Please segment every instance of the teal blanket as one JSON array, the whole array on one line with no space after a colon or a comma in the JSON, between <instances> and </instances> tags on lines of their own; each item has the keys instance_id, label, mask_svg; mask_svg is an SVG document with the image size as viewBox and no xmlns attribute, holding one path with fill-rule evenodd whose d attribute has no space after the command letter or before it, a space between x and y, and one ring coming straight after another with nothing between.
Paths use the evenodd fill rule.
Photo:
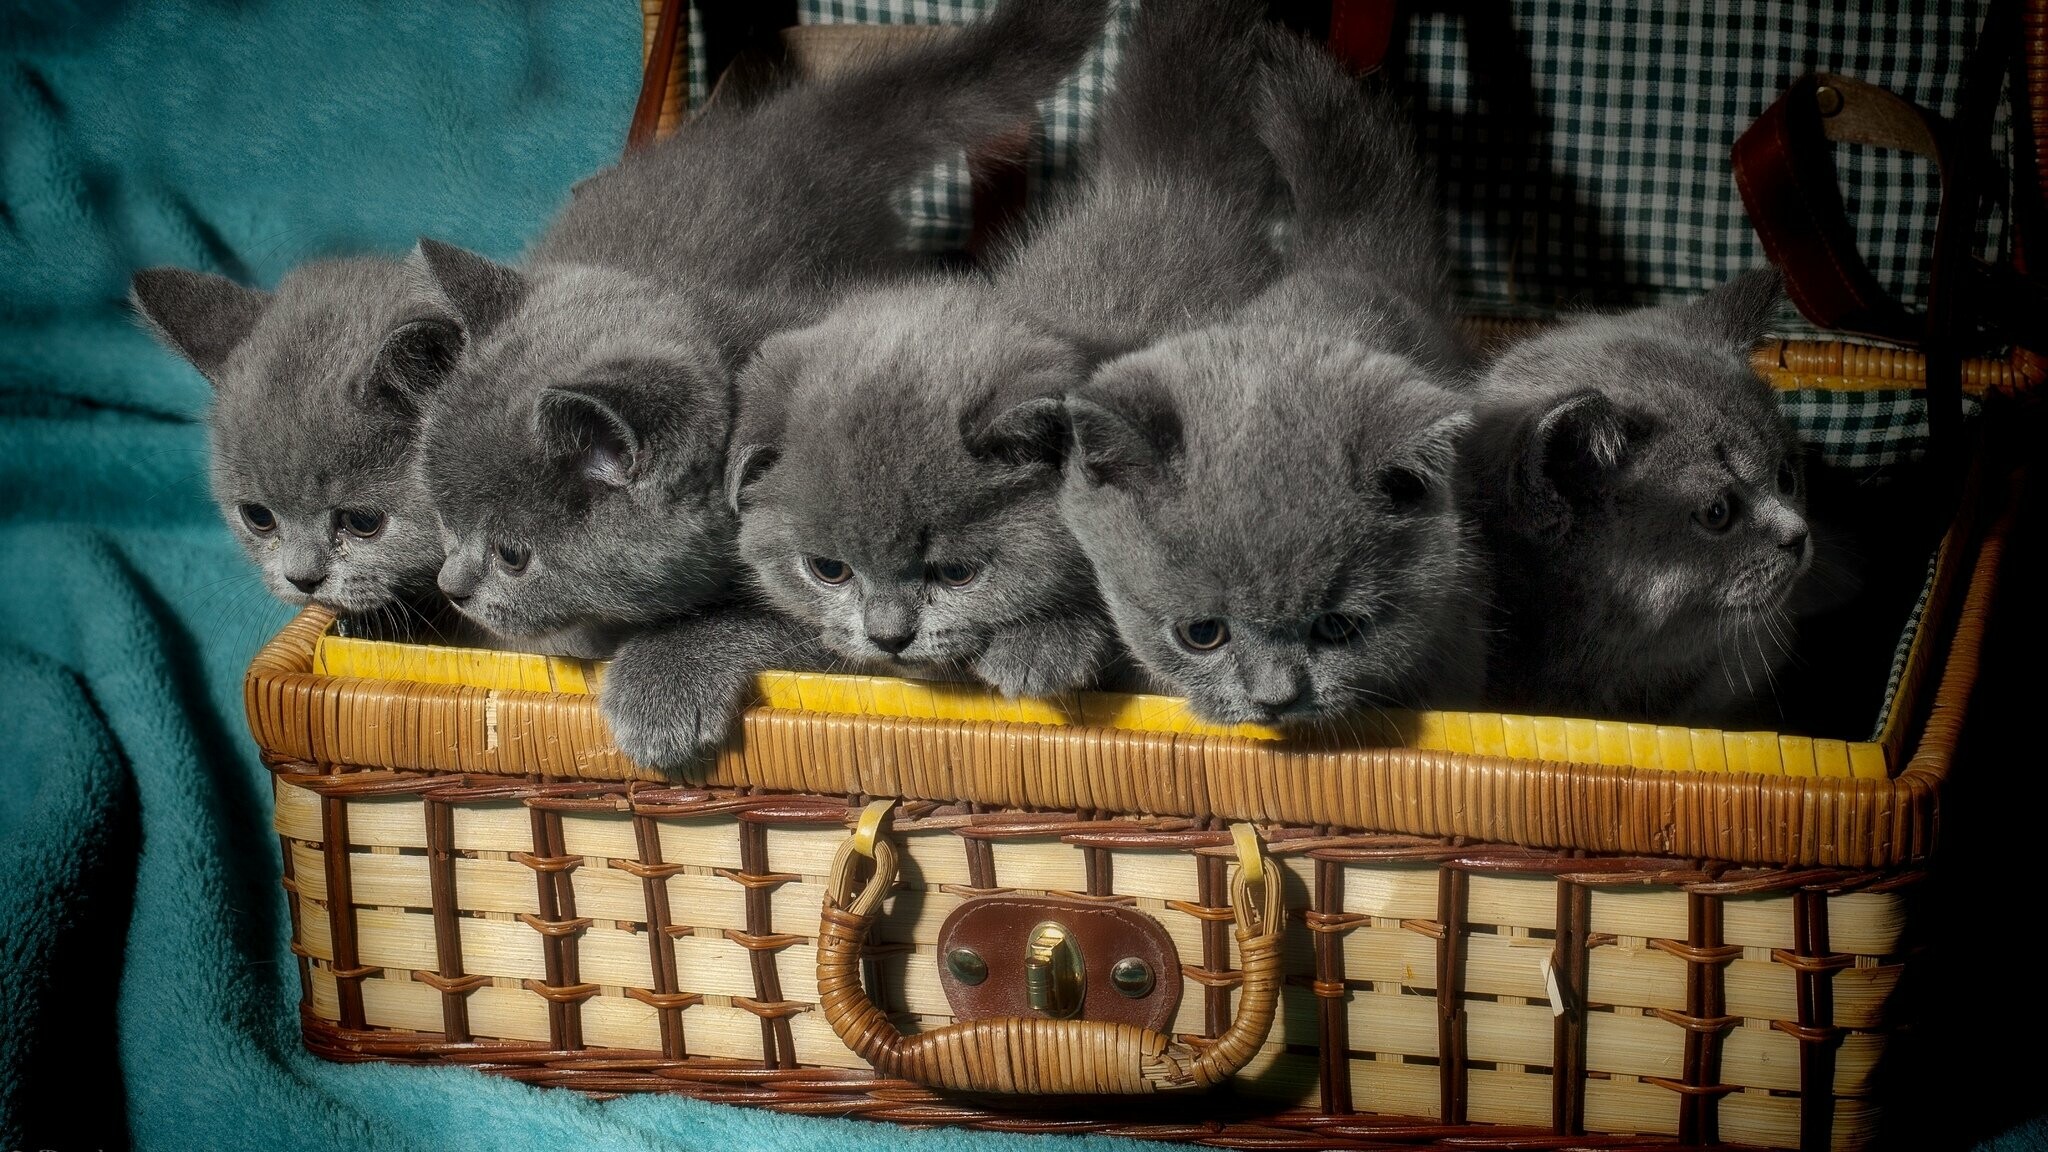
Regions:
<instances>
[{"instance_id":1,"label":"teal blanket","mask_svg":"<svg viewBox=\"0 0 2048 1152\"><path fill-rule=\"evenodd\" d=\"M1053 1146L842 1121L803 1120L653 1096L602 1102L454 1070L329 1065L304 1055L297 1038L296 980L266 780L244 726L239 679L254 650L288 615L263 593L205 493L204 380L146 339L122 304L131 271L170 262L268 284L305 257L368 250L402 252L420 232L511 257L580 179L618 153L640 69L638 5L625 0L553 4L460 0L359 4L0 0L0 494L0 1148L470 1149Z\"/></svg>"}]
</instances>

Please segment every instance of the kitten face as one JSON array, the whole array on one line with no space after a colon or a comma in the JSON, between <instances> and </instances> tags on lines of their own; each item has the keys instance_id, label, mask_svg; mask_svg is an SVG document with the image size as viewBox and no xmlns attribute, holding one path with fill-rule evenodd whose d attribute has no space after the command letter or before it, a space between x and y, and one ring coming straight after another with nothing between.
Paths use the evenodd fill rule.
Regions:
<instances>
[{"instance_id":1,"label":"kitten face","mask_svg":"<svg viewBox=\"0 0 2048 1152\"><path fill-rule=\"evenodd\" d=\"M1797 448L1771 391L1747 359L1779 299L1777 278L1769 273L1745 276L1688 305L1578 321L1512 349L1487 370L1467 465L1485 501L1487 530L1504 562L1524 571L1523 580L1502 590L1513 624L1504 672L1527 702L1632 714L1716 722L1719 702L1762 686L1748 671L1760 658L1766 671L1783 653L1783 614L1813 555Z\"/></svg>"},{"instance_id":2,"label":"kitten face","mask_svg":"<svg viewBox=\"0 0 2048 1152\"><path fill-rule=\"evenodd\" d=\"M1219 722L1309 723L1362 706L1415 703L1445 688L1445 653L1468 650L1474 615L1465 528L1455 506L1450 474L1457 439L1469 421L1458 397L1428 382L1411 362L1320 334L1268 327L1213 329L1179 338L1107 365L1068 405L1076 442L1062 495L1063 511L1092 562L1119 632L1135 657L1206 717Z\"/></svg>"},{"instance_id":3,"label":"kitten face","mask_svg":"<svg viewBox=\"0 0 2048 1152\"><path fill-rule=\"evenodd\" d=\"M1087 565L1059 519L1055 498L1063 426L1056 396L1080 377L1081 360L1069 347L1013 323L963 285L866 294L849 301L821 325L770 340L742 386L742 431L734 438L742 518L739 547L763 593L783 611L813 626L831 653L857 667L912 674L965 672L998 630L1093 610Z\"/></svg>"},{"instance_id":4,"label":"kitten face","mask_svg":"<svg viewBox=\"0 0 2048 1152\"><path fill-rule=\"evenodd\" d=\"M397 261L363 259L309 263L286 276L273 295L253 293L220 279L176 270L151 270L136 277L134 301L162 338L194 362L216 385L216 402L210 414L212 490L229 526L261 570L267 588L289 604L315 603L348 614L374 613L400 598L430 588L442 554L431 508L411 469L419 411L460 349L460 335L452 322L417 293Z\"/></svg>"},{"instance_id":5,"label":"kitten face","mask_svg":"<svg viewBox=\"0 0 2048 1152\"><path fill-rule=\"evenodd\" d=\"M1638 627L1667 634L1676 642L1714 637L1714 626L1725 617L1779 613L1812 559L1801 468L1795 444L1768 389L1738 353L1687 342L1654 328L1618 324L1603 333L1558 344L1537 343L1501 362L1490 375L1488 390L1497 402L1529 404L1528 396L1545 395L1532 435L1550 445L1542 474L1568 510L1565 551L1578 558L1584 579L1601 582ZM1630 380L1627 388L1564 389L1564 382L1602 379Z\"/></svg>"},{"instance_id":6,"label":"kitten face","mask_svg":"<svg viewBox=\"0 0 2048 1152\"><path fill-rule=\"evenodd\" d=\"M447 557L439 572L439 587L466 615L501 635L583 655L597 655L622 629L684 616L724 590L731 574L734 519L722 499L722 451L731 411L726 367L714 347L694 335L692 308L616 271L557 267L532 278L494 266L469 271L499 278L492 301L472 292L465 312L484 327L427 419L420 471L437 510Z\"/></svg>"}]
</instances>

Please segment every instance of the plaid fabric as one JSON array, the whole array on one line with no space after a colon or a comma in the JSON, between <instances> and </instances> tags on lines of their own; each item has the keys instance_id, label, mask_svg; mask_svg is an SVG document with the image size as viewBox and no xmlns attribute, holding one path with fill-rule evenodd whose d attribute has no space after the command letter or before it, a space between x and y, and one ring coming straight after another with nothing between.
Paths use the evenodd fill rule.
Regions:
<instances>
[{"instance_id":1,"label":"plaid fabric","mask_svg":"<svg viewBox=\"0 0 2048 1152\"><path fill-rule=\"evenodd\" d=\"M1927 407L1923 397L1910 390L1851 390L1799 389L1780 393L1781 410L1810 454L1831 467L1860 472L1873 472L1919 462L1924 457L1928 442ZM1964 397L1965 415L1974 415L1980 403L1973 397Z\"/></svg>"},{"instance_id":2,"label":"plaid fabric","mask_svg":"<svg viewBox=\"0 0 2048 1152\"><path fill-rule=\"evenodd\" d=\"M1729 171L1728 152L1736 136L1800 73L1831 70L1880 84L1929 107L1951 112L1960 68L1989 0L1871 6L1760 2L1713 5L1514 0L1511 19L1519 53L1530 65L1536 128L1533 144L1517 159L1473 83L1468 62L1469 32L1460 16L1427 12L1408 21L1402 88L1441 179L1459 291L1470 311L1499 315L1545 315L1568 309L1650 303L1693 295L1765 261ZM1939 186L1932 162L1900 152L1842 145L1836 155L1861 247L1879 280L1911 307L1918 303ZM1076 164L1138 0L1115 0L1115 20L1076 78L1046 104L1040 181L1061 179ZM933 251L957 247L968 233L969 199L964 164L945 164L904 202L917 245ZM803 0L803 22L965 23L993 6L993 0ZM1995 216L1980 229L1987 250L2003 242L2003 222ZM1787 308L1780 334L1812 332ZM2006 135L2003 115L1995 151L2003 161ZM692 79L692 100L702 99L702 80Z\"/></svg>"},{"instance_id":3,"label":"plaid fabric","mask_svg":"<svg viewBox=\"0 0 2048 1152\"><path fill-rule=\"evenodd\" d=\"M1480 312L1537 314L1580 305L1617 306L1691 295L1766 261L1735 186L1728 156L1735 139L1796 77L1809 71L1832 71L1884 86L1928 107L1950 112L1964 57L1988 5L1982 2L1901 5L1548 3L1519 0L1512 5L1516 39L1533 72L1538 137L1532 154L1504 166L1512 150L1478 108L1465 55L1467 33L1456 16L1429 13L1412 21L1405 77L1426 149L1440 167L1461 294ZM1843 145L1835 156L1861 249L1879 281L1911 307L1918 302L1940 186L1933 162L1903 152ZM2003 230L1993 221L1985 238L1995 244Z\"/></svg>"}]
</instances>

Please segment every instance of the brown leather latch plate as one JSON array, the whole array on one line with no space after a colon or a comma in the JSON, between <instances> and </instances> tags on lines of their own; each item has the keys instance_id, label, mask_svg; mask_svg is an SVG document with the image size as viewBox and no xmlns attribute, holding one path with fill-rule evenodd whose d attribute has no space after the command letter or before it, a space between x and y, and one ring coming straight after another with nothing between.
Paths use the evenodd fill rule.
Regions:
<instances>
[{"instance_id":1,"label":"brown leather latch plate","mask_svg":"<svg viewBox=\"0 0 2048 1152\"><path fill-rule=\"evenodd\" d=\"M1046 1017L1048 1013L1034 1009L1029 999L1026 962L1035 929L1049 923L1060 925L1079 954L1083 989L1080 1010L1070 1018L1122 1023L1164 1032L1173 1021L1183 989L1180 963L1171 938L1155 919L1132 907L1070 898L996 895L968 899L948 917L940 929L937 961L941 983L957 1020ZM962 981L951 958L961 950L972 954L986 974L977 984ZM1133 984L1131 961L1144 965L1150 986L1139 996L1121 990L1115 972L1124 963L1125 987ZM962 961L970 973L976 970L972 961Z\"/></svg>"}]
</instances>

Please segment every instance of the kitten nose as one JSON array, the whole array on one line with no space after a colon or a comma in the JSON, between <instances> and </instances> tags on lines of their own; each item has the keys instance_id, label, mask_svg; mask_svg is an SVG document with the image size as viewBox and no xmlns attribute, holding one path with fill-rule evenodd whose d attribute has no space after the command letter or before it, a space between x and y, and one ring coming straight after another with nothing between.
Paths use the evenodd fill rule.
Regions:
<instances>
[{"instance_id":1,"label":"kitten nose","mask_svg":"<svg viewBox=\"0 0 2048 1152\"><path fill-rule=\"evenodd\" d=\"M866 634L869 641L886 652L893 655L902 652L915 638L914 630L900 633L878 633L871 631Z\"/></svg>"},{"instance_id":2,"label":"kitten nose","mask_svg":"<svg viewBox=\"0 0 2048 1152\"><path fill-rule=\"evenodd\" d=\"M325 572L308 576L287 573L286 578L289 583L303 593L310 594L317 590L324 582Z\"/></svg>"},{"instance_id":3,"label":"kitten nose","mask_svg":"<svg viewBox=\"0 0 2048 1152\"><path fill-rule=\"evenodd\" d=\"M478 575L473 569L457 562L454 557L450 557L437 574L437 586L450 601L459 605L465 601L474 593L479 582Z\"/></svg>"},{"instance_id":4,"label":"kitten nose","mask_svg":"<svg viewBox=\"0 0 2048 1152\"><path fill-rule=\"evenodd\" d=\"M1804 555L1811 534L1803 527L1783 539L1781 546L1790 553L1796 556Z\"/></svg>"},{"instance_id":5,"label":"kitten nose","mask_svg":"<svg viewBox=\"0 0 2048 1152\"><path fill-rule=\"evenodd\" d=\"M1277 716L1301 701L1307 690L1307 679L1294 670L1271 669L1258 677L1247 689L1251 702L1271 716Z\"/></svg>"},{"instance_id":6,"label":"kitten nose","mask_svg":"<svg viewBox=\"0 0 2048 1152\"><path fill-rule=\"evenodd\" d=\"M917 614L911 606L892 598L872 600L864 606L863 615L864 630L868 639L879 648L892 655L899 653L910 645L917 633Z\"/></svg>"}]
</instances>

